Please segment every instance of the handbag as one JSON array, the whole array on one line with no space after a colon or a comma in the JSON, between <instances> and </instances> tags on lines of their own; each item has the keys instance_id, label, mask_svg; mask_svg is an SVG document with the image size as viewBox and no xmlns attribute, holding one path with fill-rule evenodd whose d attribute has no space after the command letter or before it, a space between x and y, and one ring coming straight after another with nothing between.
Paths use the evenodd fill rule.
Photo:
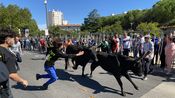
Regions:
<instances>
[{"instance_id":1,"label":"handbag","mask_svg":"<svg viewBox=\"0 0 175 98\"><path fill-rule=\"evenodd\" d=\"M22 62L22 59L20 53L17 52L16 54L16 58L17 62Z\"/></svg>"}]
</instances>

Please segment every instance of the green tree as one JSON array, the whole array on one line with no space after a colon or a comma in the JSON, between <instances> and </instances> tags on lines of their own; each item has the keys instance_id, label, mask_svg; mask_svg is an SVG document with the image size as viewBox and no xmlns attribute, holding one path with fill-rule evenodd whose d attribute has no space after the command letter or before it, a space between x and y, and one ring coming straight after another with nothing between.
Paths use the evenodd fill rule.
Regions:
<instances>
[{"instance_id":1,"label":"green tree","mask_svg":"<svg viewBox=\"0 0 175 98\"><path fill-rule=\"evenodd\" d=\"M49 33L54 36L57 36L62 33L60 33L61 31L59 26L49 26Z\"/></svg>"},{"instance_id":2,"label":"green tree","mask_svg":"<svg viewBox=\"0 0 175 98\"><path fill-rule=\"evenodd\" d=\"M158 1L156 4L155 3L151 9L149 9L145 15L146 16L144 20L146 21L144 22L157 22L161 25L175 25L175 23L173 21L175 18L175 0L162 0Z\"/></svg>"},{"instance_id":3,"label":"green tree","mask_svg":"<svg viewBox=\"0 0 175 98\"><path fill-rule=\"evenodd\" d=\"M3 4L0 4L0 29L7 28L12 29L14 31L18 32L19 29L23 31L21 32L24 33L24 29L29 29L31 35L35 35L35 33L39 31L36 21L33 18L32 20L32 16L30 12L27 8L20 8L16 5L11 5L11 4L6 7L3 6Z\"/></svg>"},{"instance_id":4,"label":"green tree","mask_svg":"<svg viewBox=\"0 0 175 98\"><path fill-rule=\"evenodd\" d=\"M123 30L121 25L119 23L115 23L117 24L114 24L110 26L106 26L100 29L99 28L99 32L108 33L116 33L116 32L120 34L121 34Z\"/></svg>"},{"instance_id":5,"label":"green tree","mask_svg":"<svg viewBox=\"0 0 175 98\"><path fill-rule=\"evenodd\" d=\"M118 31L112 29L117 25L115 24L121 25L122 29L127 30L131 29L131 25L133 30L138 30L138 25L140 25L142 23L148 23L147 25L151 25L153 24L149 24L150 23L159 23L152 27L169 26L175 25L175 0L161 0L154 4L152 8L148 9L138 10L133 10L129 11L126 13L110 16L100 17L96 10L91 11L87 18L84 19L84 23L81 28L81 30L85 31L94 32L107 32ZM142 29L145 31L148 31L154 29L150 27L149 28L145 28L146 30ZM118 27L119 29L119 26Z\"/></svg>"},{"instance_id":6,"label":"green tree","mask_svg":"<svg viewBox=\"0 0 175 98\"><path fill-rule=\"evenodd\" d=\"M160 31L159 33L160 29L158 27L158 23L142 23L137 26L137 30L143 32L145 34L149 33L153 35L153 34L157 36L160 36Z\"/></svg>"},{"instance_id":7,"label":"green tree","mask_svg":"<svg viewBox=\"0 0 175 98\"><path fill-rule=\"evenodd\" d=\"M98 31L99 25L97 21L99 20L97 19L101 16L97 13L99 12L95 9L89 13L88 17L84 19L84 24L82 24L81 30L84 30L82 31L86 30L90 31L88 32L94 33Z\"/></svg>"}]
</instances>

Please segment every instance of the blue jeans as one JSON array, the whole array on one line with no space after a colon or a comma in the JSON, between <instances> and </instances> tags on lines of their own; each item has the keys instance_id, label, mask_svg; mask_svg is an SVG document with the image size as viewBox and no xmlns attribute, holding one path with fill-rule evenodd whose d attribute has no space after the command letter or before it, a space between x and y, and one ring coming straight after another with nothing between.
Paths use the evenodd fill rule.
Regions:
<instances>
[{"instance_id":1,"label":"blue jeans","mask_svg":"<svg viewBox=\"0 0 175 98\"><path fill-rule=\"evenodd\" d=\"M44 66L45 70L48 74L44 74L39 76L42 78L51 78L45 83L43 84L46 85L47 85L47 86L51 84L57 80L58 80L58 76L57 76L55 67L54 66L50 67L48 66Z\"/></svg>"}]
</instances>

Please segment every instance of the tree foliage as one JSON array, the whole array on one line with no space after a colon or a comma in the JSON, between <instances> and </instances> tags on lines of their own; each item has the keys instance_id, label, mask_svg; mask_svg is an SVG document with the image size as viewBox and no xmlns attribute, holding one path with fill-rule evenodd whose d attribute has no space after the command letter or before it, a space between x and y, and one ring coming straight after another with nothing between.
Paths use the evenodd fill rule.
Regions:
<instances>
[{"instance_id":1,"label":"tree foliage","mask_svg":"<svg viewBox=\"0 0 175 98\"><path fill-rule=\"evenodd\" d=\"M169 22L173 19L175 19L175 0L162 0L158 2L153 6L152 11L152 16L154 20L154 21L158 22L162 24L168 25Z\"/></svg>"},{"instance_id":2,"label":"tree foliage","mask_svg":"<svg viewBox=\"0 0 175 98\"><path fill-rule=\"evenodd\" d=\"M153 35L153 34L159 36L160 34L159 33L160 29L158 27L158 23L142 23L137 26L137 30L143 32L145 34L149 33Z\"/></svg>"},{"instance_id":3,"label":"tree foliage","mask_svg":"<svg viewBox=\"0 0 175 98\"><path fill-rule=\"evenodd\" d=\"M125 30L131 30L129 29L136 30L141 29L141 27L144 26L144 28L142 28L143 31L145 29L150 30L154 30L154 27L156 27L156 29L161 26L170 26L175 25L175 0L161 0L154 4L152 8L148 9L140 10L133 10L126 12L128 13L118 14L113 16L99 17L99 16L97 13L97 11L91 11L87 18L84 19L84 23L81 28L81 30L85 31L94 32L120 32L124 29ZM98 16L98 17L89 17L91 16ZM95 14L93 13L97 14L97 15L92 15L92 13ZM150 27L153 25L153 28ZM151 26L149 27L147 28L147 26ZM119 29L116 29L117 28Z\"/></svg>"},{"instance_id":4,"label":"tree foliage","mask_svg":"<svg viewBox=\"0 0 175 98\"><path fill-rule=\"evenodd\" d=\"M98 32L97 31L99 27L99 23L97 22L99 17L101 16L99 15L97 10L95 9L93 10L89 13L88 17L84 19L84 24L82 24L81 30L87 30L92 33L94 32Z\"/></svg>"},{"instance_id":5,"label":"tree foliage","mask_svg":"<svg viewBox=\"0 0 175 98\"><path fill-rule=\"evenodd\" d=\"M2 5L4 4L0 4L0 29L3 29L8 28L13 30L14 31L18 32L19 28L22 32L23 33L24 33L24 29L29 29L31 35L36 35L39 30L36 22L33 18L32 20L32 16L30 12L27 8L20 8L16 5L11 5L11 4L6 7Z\"/></svg>"},{"instance_id":6,"label":"tree foliage","mask_svg":"<svg viewBox=\"0 0 175 98\"><path fill-rule=\"evenodd\" d=\"M54 36L56 36L62 33L60 33L61 31L59 27L60 26L49 26L49 33Z\"/></svg>"}]
</instances>

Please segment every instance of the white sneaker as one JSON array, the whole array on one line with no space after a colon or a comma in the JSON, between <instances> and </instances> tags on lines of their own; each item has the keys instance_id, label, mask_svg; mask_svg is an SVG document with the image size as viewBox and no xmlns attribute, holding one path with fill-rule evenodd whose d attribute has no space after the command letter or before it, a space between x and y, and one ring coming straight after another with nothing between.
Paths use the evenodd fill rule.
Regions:
<instances>
[{"instance_id":1,"label":"white sneaker","mask_svg":"<svg viewBox=\"0 0 175 98\"><path fill-rule=\"evenodd\" d=\"M148 80L148 78L147 77L143 77L142 81L143 80Z\"/></svg>"}]
</instances>

